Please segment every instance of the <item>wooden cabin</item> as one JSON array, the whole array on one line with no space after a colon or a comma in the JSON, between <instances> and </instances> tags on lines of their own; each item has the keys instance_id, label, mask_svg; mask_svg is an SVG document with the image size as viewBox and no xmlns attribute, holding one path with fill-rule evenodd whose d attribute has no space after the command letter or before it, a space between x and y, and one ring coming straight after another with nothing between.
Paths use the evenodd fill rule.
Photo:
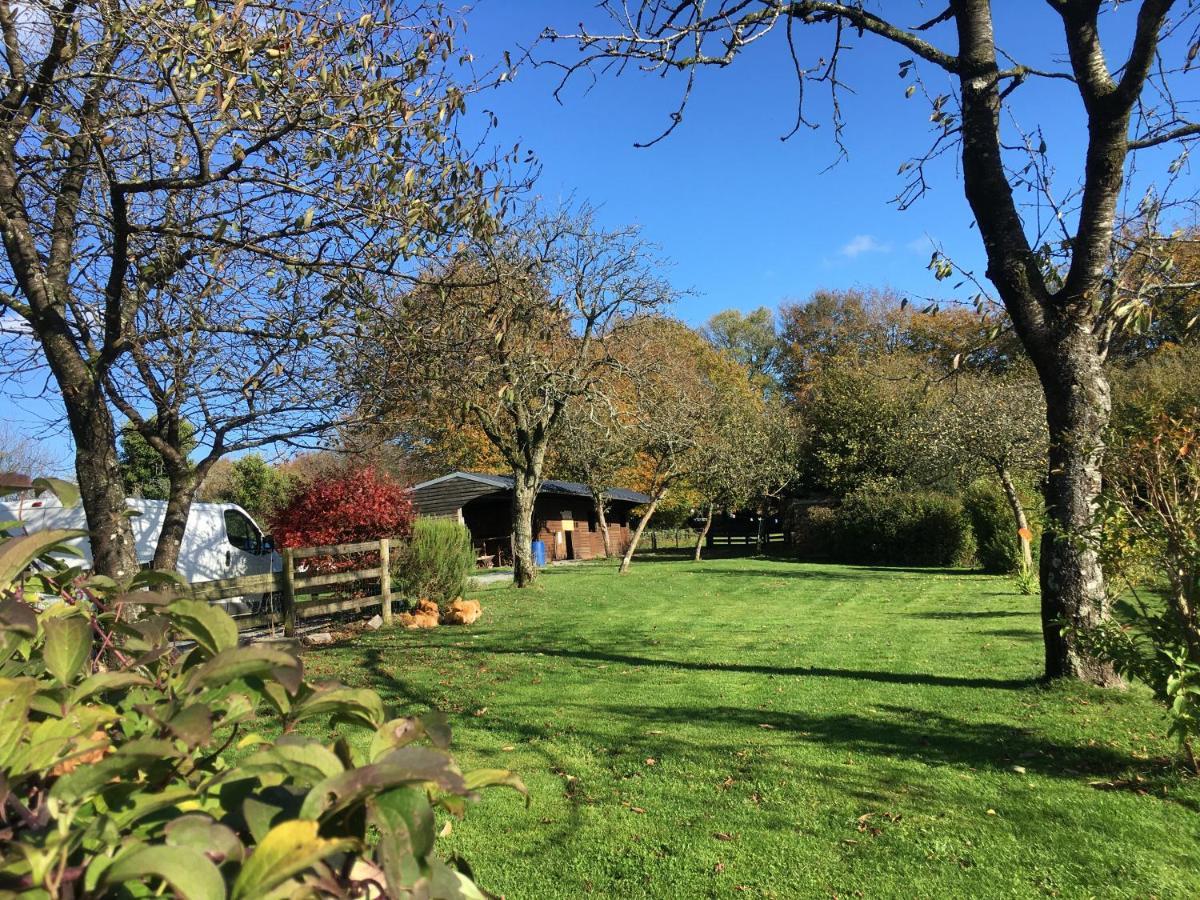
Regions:
<instances>
[{"instance_id":1,"label":"wooden cabin","mask_svg":"<svg viewBox=\"0 0 1200 900\"><path fill-rule=\"evenodd\" d=\"M514 480L512 476L493 475L458 471L414 486L409 490L419 515L452 517L466 525L472 534L481 565L505 565L511 563L511 512ZM547 561L604 557L604 546L592 495L588 487L579 483L549 480L544 482L535 502L533 530L536 539L545 542ZM605 492L608 498L607 517L613 554L623 553L631 540L630 516L633 508L651 501L648 495L626 489L614 488Z\"/></svg>"}]
</instances>

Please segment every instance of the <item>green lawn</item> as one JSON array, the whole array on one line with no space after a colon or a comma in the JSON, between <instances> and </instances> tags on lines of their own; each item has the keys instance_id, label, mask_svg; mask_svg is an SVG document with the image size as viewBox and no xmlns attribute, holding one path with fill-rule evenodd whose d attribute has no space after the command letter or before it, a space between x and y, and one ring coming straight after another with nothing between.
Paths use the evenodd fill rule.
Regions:
<instances>
[{"instance_id":1,"label":"green lawn","mask_svg":"<svg viewBox=\"0 0 1200 900\"><path fill-rule=\"evenodd\" d=\"M1006 579L950 572L822 566L752 559L728 559L696 564L680 560L637 562L629 577L595 565L549 570L535 588L522 592L499 585L478 592L486 611L477 626L426 633L376 633L305 656L310 672L378 689L403 712L438 707L450 714L461 764L517 769L533 794L528 811L513 792L489 792L444 843L470 860L481 884L510 898L634 897L1192 897L1200 895L1200 780L1189 781L1169 766L1164 714L1141 690L1102 692L1077 686L1044 688L1037 683L1041 650L1036 598L1020 596Z\"/></svg>"}]
</instances>

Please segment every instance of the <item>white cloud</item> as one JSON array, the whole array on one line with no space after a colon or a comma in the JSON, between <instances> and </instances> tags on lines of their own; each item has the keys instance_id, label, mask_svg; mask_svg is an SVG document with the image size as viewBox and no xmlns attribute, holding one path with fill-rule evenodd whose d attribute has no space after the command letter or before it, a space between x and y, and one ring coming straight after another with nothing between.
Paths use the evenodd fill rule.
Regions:
<instances>
[{"instance_id":1,"label":"white cloud","mask_svg":"<svg viewBox=\"0 0 1200 900\"><path fill-rule=\"evenodd\" d=\"M866 253L889 253L892 248L891 244L882 242L872 235L857 235L841 248L840 252L844 257L855 258Z\"/></svg>"},{"instance_id":2,"label":"white cloud","mask_svg":"<svg viewBox=\"0 0 1200 900\"><path fill-rule=\"evenodd\" d=\"M927 255L933 252L938 245L934 239L928 235L924 235L910 241L905 245L908 250L919 255Z\"/></svg>"}]
</instances>

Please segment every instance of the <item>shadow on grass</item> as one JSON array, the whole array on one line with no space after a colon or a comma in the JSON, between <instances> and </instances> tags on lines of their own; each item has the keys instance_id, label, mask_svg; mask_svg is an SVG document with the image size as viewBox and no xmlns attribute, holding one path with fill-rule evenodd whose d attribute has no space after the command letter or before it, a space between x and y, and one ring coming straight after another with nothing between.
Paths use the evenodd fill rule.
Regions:
<instances>
[{"instance_id":1,"label":"shadow on grass","mask_svg":"<svg viewBox=\"0 0 1200 900\"><path fill-rule=\"evenodd\" d=\"M984 619L1022 617L1037 617L1037 610L1002 610L998 611L937 611L906 614L911 618L943 620Z\"/></svg>"},{"instance_id":2,"label":"shadow on grass","mask_svg":"<svg viewBox=\"0 0 1200 900\"><path fill-rule=\"evenodd\" d=\"M457 649L467 652L507 655L534 656L538 655L634 666L671 668L688 671L727 672L781 676L847 679L896 684L1017 690L1039 683L1036 678L1006 679L935 675L931 674L800 666L772 666L743 663L704 662L662 659L582 649L563 649L543 646L529 647L472 646Z\"/></svg>"},{"instance_id":3,"label":"shadow on grass","mask_svg":"<svg viewBox=\"0 0 1200 900\"><path fill-rule=\"evenodd\" d=\"M925 763L965 765L974 769L1010 770L1017 764L1029 772L1057 778L1077 778L1081 776L1115 776L1134 770L1169 770L1160 762L1149 762L1108 747L1080 745L1054 740L1021 727L1001 722L971 722L924 709L901 706L880 706L887 715L870 717L855 713L822 714L747 709L731 706L648 707L647 706L606 706L603 712L644 721L656 725L735 724L752 731L764 728L793 735L797 740L842 748L851 752L914 759Z\"/></svg>"}]
</instances>

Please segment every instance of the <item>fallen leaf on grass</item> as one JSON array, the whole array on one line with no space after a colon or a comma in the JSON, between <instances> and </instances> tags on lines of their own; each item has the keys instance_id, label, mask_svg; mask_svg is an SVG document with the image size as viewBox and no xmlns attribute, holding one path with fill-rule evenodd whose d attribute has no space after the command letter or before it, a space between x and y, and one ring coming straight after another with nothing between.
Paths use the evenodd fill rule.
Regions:
<instances>
[{"instance_id":1,"label":"fallen leaf on grass","mask_svg":"<svg viewBox=\"0 0 1200 900\"><path fill-rule=\"evenodd\" d=\"M452 822L448 820L447 821L439 832L439 837L447 837L451 834L453 829Z\"/></svg>"},{"instance_id":2,"label":"fallen leaf on grass","mask_svg":"<svg viewBox=\"0 0 1200 900\"><path fill-rule=\"evenodd\" d=\"M714 838L721 841L734 841L735 839L734 835L724 832L718 832L713 834Z\"/></svg>"},{"instance_id":3,"label":"fallen leaf on grass","mask_svg":"<svg viewBox=\"0 0 1200 900\"><path fill-rule=\"evenodd\" d=\"M657 764L657 760L653 758L646 758L645 763L648 766L654 766Z\"/></svg>"},{"instance_id":4,"label":"fallen leaf on grass","mask_svg":"<svg viewBox=\"0 0 1200 900\"><path fill-rule=\"evenodd\" d=\"M725 868L724 864L721 862L717 862L714 867L714 874L720 874L724 872Z\"/></svg>"},{"instance_id":5,"label":"fallen leaf on grass","mask_svg":"<svg viewBox=\"0 0 1200 900\"><path fill-rule=\"evenodd\" d=\"M635 806L630 806L629 808L633 813L643 814L647 811L643 808Z\"/></svg>"},{"instance_id":6,"label":"fallen leaf on grass","mask_svg":"<svg viewBox=\"0 0 1200 900\"><path fill-rule=\"evenodd\" d=\"M769 730L775 730L776 726L766 723L759 723L758 727Z\"/></svg>"}]
</instances>

